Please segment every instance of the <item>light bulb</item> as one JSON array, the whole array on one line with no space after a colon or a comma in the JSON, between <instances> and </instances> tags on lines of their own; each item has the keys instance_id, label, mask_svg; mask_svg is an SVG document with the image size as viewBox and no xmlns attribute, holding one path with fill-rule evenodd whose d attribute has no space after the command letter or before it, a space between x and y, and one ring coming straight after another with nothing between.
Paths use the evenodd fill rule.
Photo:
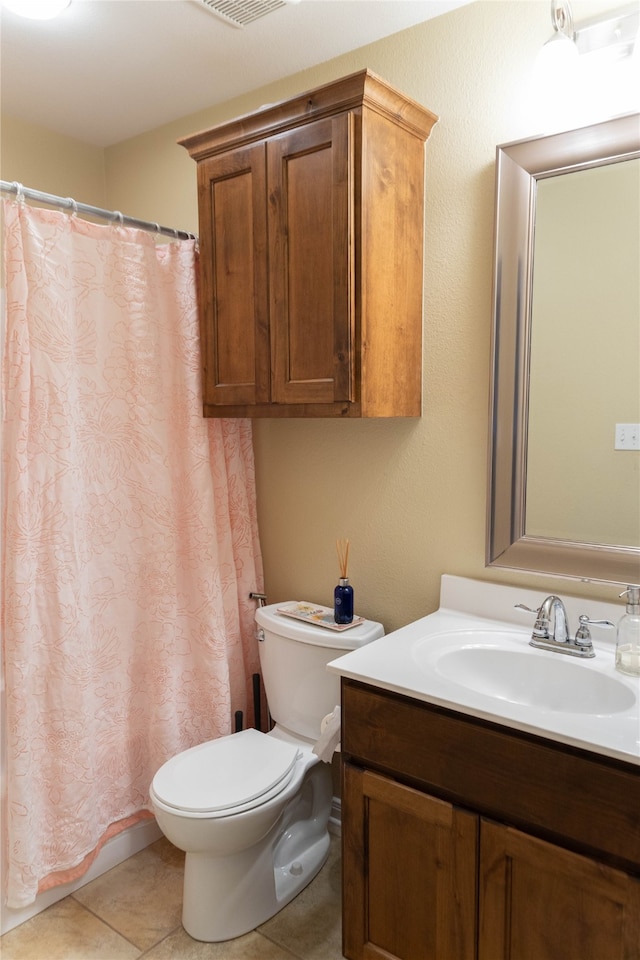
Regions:
<instances>
[{"instance_id":1,"label":"light bulb","mask_svg":"<svg viewBox=\"0 0 640 960\"><path fill-rule=\"evenodd\" d=\"M2 0L2 6L16 14L31 19L51 19L60 14L70 4L71 0Z\"/></svg>"},{"instance_id":2,"label":"light bulb","mask_svg":"<svg viewBox=\"0 0 640 960\"><path fill-rule=\"evenodd\" d=\"M574 69L579 57L579 53L576 44L568 37L559 33L544 44L537 58L536 65L536 70L553 71L554 79L562 80L564 74L569 73Z\"/></svg>"},{"instance_id":3,"label":"light bulb","mask_svg":"<svg viewBox=\"0 0 640 960\"><path fill-rule=\"evenodd\" d=\"M536 59L531 81L531 112L536 124L535 129L541 133L548 133L565 128L575 112L580 73L580 57L576 44L568 37L558 33L540 49Z\"/></svg>"},{"instance_id":4,"label":"light bulb","mask_svg":"<svg viewBox=\"0 0 640 960\"><path fill-rule=\"evenodd\" d=\"M545 43L537 56L534 71L542 100L551 101L572 96L579 76L580 56L575 43L569 38L561 34L556 34L554 38Z\"/></svg>"}]
</instances>

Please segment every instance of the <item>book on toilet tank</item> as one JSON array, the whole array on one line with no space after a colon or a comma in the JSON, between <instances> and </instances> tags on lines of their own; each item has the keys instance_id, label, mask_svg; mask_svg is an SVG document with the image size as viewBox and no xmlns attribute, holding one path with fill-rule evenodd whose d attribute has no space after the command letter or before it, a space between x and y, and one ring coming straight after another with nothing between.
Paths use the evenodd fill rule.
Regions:
<instances>
[{"instance_id":1,"label":"book on toilet tank","mask_svg":"<svg viewBox=\"0 0 640 960\"><path fill-rule=\"evenodd\" d=\"M353 621L347 624L339 624L335 623L333 608L305 602L296 601L277 607L277 612L306 622L340 632L364 623L364 617L354 616Z\"/></svg>"}]
</instances>

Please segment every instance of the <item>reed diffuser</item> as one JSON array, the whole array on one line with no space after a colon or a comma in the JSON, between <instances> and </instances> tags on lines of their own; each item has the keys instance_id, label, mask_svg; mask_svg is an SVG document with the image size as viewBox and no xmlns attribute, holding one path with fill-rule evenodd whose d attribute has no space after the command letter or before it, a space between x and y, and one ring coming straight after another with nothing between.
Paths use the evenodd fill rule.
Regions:
<instances>
[{"instance_id":1,"label":"reed diffuser","mask_svg":"<svg viewBox=\"0 0 640 960\"><path fill-rule=\"evenodd\" d=\"M340 579L334 591L334 619L337 624L348 624L352 622L354 613L353 589L349 582L348 575L349 540L337 539L336 546L339 563Z\"/></svg>"}]
</instances>

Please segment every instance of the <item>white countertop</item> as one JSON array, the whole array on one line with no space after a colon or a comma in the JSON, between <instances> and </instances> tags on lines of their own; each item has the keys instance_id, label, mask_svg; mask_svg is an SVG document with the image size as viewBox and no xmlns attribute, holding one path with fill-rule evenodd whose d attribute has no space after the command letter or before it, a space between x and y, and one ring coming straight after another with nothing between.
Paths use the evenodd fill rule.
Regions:
<instances>
[{"instance_id":1,"label":"white countertop","mask_svg":"<svg viewBox=\"0 0 640 960\"><path fill-rule=\"evenodd\" d=\"M545 597L544 591L534 591L444 575L441 590L441 606L438 611L334 660L328 666L329 670L343 676L465 714L610 757L640 765L640 678L626 676L615 669L615 630L591 627L596 658L583 660L558 653L535 649L529 646L534 617L513 609L516 602L537 608ZM571 675L560 663L570 661L579 670L595 670L623 685L632 696L621 690L631 704L627 709L595 714L543 708L482 693L443 675L429 664L428 645L442 643L442 634L477 632L484 635L494 634L504 649L516 650L534 657L552 658L550 669L558 662L560 672ZM609 619L616 623L624 612L624 604L592 603L563 595L573 637L577 626L579 614L586 613L593 619Z\"/></svg>"}]
</instances>

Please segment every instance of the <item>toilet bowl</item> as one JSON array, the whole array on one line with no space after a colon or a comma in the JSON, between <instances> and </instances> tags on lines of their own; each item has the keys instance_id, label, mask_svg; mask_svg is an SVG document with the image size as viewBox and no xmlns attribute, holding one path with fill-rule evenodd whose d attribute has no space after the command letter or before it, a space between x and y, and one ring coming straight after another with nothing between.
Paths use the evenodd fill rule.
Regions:
<instances>
[{"instance_id":1,"label":"toilet bowl","mask_svg":"<svg viewBox=\"0 0 640 960\"><path fill-rule=\"evenodd\" d=\"M172 844L186 852L182 920L185 930L195 939L210 942L232 939L256 928L278 912L310 882L325 862L329 849L328 825L333 793L330 764L320 762L311 749L320 734L320 722L339 702L338 678L325 670L327 663L338 655L383 635L382 625L368 621L340 634L278 614L278 604L256 611L261 666L270 712L276 724L268 734L249 729L192 747L167 761L155 775L149 793L158 825Z\"/></svg>"}]
</instances>

